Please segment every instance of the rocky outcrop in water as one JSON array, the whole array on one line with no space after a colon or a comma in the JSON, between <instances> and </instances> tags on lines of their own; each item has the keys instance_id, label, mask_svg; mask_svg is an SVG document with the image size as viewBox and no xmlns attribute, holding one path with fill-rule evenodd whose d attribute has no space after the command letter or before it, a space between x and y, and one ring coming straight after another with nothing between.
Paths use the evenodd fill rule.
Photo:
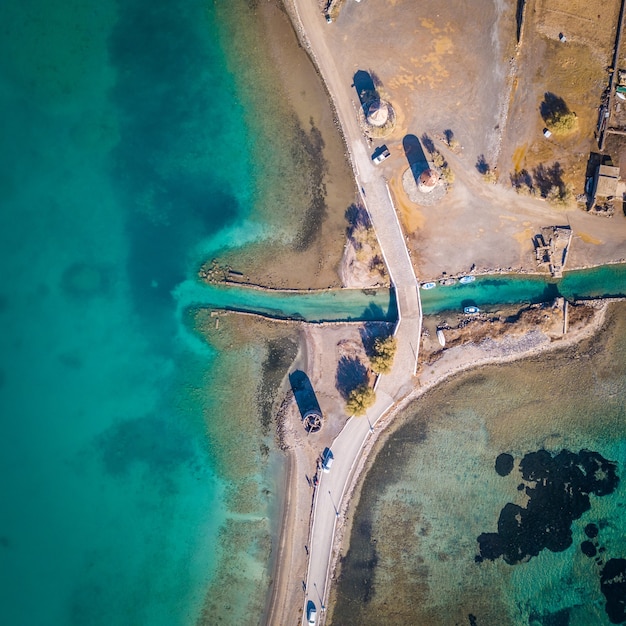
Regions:
<instances>
[{"instance_id":1,"label":"rocky outcrop in water","mask_svg":"<svg viewBox=\"0 0 626 626\"><path fill-rule=\"evenodd\" d=\"M511 565L527 561L544 549L556 552L565 551L572 543L571 523L591 508L590 495L605 496L614 492L619 482L616 463L606 459L596 452L582 450L578 454L564 450L554 456L545 449L524 455L519 466L523 481L517 489L525 492L529 499L526 508L509 502L503 507L498 520L498 533L481 533L478 539L480 554L475 558L477 562L502 558ZM600 530L596 524L588 523L583 530L587 538L580 545L581 553L594 560L599 568L600 588L606 599L605 611L612 624L626 623L626 558L611 558L605 564L601 555L607 550L596 541ZM505 452L496 458L495 469L500 476L507 476L514 467L514 458Z\"/></svg>"},{"instance_id":2,"label":"rocky outcrop in water","mask_svg":"<svg viewBox=\"0 0 626 626\"><path fill-rule=\"evenodd\" d=\"M591 508L590 495L603 496L613 492L619 481L616 471L616 464L591 451L582 450L578 454L564 450L554 456L545 449L528 454L521 460L519 468L524 482L524 490L529 499L526 508L512 503L507 503L500 513L497 533L482 533L478 538L480 553L477 560L502 558L511 565L529 560L544 549L559 552L568 548L572 543L571 523Z\"/></svg>"}]
</instances>

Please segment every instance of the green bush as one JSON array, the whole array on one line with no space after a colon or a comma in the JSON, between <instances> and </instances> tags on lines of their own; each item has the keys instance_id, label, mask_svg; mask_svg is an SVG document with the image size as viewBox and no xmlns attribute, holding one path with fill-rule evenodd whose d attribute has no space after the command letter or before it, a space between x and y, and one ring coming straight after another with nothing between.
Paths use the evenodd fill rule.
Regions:
<instances>
[{"instance_id":1,"label":"green bush","mask_svg":"<svg viewBox=\"0 0 626 626\"><path fill-rule=\"evenodd\" d=\"M455 178L455 174L451 171L450 167L446 164L441 170L441 173L444 180L448 185L452 185L452 183L454 183Z\"/></svg>"},{"instance_id":2,"label":"green bush","mask_svg":"<svg viewBox=\"0 0 626 626\"><path fill-rule=\"evenodd\" d=\"M497 180L497 176L496 172L490 169L488 169L482 174L483 180L487 183L492 184L496 184Z\"/></svg>"},{"instance_id":3,"label":"green bush","mask_svg":"<svg viewBox=\"0 0 626 626\"><path fill-rule=\"evenodd\" d=\"M432 154L432 161L435 167L440 168L445 164L445 160L443 156L440 152L436 151Z\"/></svg>"},{"instance_id":4,"label":"green bush","mask_svg":"<svg viewBox=\"0 0 626 626\"><path fill-rule=\"evenodd\" d=\"M375 340L374 345L373 354L370 359L372 370L379 374L385 374L391 371L397 348L397 342L395 336L389 336L384 338L379 337Z\"/></svg>"},{"instance_id":5,"label":"green bush","mask_svg":"<svg viewBox=\"0 0 626 626\"><path fill-rule=\"evenodd\" d=\"M572 185L570 184L561 187L554 185L552 186L546 197L546 201L555 206L565 207L572 201L574 194Z\"/></svg>"},{"instance_id":6,"label":"green bush","mask_svg":"<svg viewBox=\"0 0 626 626\"><path fill-rule=\"evenodd\" d=\"M570 133L577 128L578 119L575 113L568 111L555 111L550 118L546 120L546 126L556 135L562 135Z\"/></svg>"},{"instance_id":7,"label":"green bush","mask_svg":"<svg viewBox=\"0 0 626 626\"><path fill-rule=\"evenodd\" d=\"M349 414L357 416L363 415L367 410L370 407L375 403L376 397L375 391L367 384L363 384L350 392L346 405L346 408Z\"/></svg>"}]
</instances>

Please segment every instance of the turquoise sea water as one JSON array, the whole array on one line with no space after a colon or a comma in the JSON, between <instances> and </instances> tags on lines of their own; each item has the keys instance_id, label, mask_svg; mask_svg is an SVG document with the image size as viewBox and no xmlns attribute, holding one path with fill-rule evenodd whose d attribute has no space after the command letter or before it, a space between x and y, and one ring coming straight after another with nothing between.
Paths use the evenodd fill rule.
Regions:
<instances>
[{"instance_id":1,"label":"turquoise sea water","mask_svg":"<svg viewBox=\"0 0 626 626\"><path fill-rule=\"evenodd\" d=\"M223 493L226 487L205 434L201 386L216 357L208 348L202 353L190 349L181 327L172 290L196 271L197 254L219 246L250 213L253 184L250 147L254 140L224 57L214 5L193 0L159 3L59 0L5 1L0 9L0 104L2 111L0 186L0 252L3 271L0 291L0 411L3 432L0 441L1 510L0 527L0 623L16 625L69 624L194 624L216 567L218 530L224 518Z\"/></svg>"},{"instance_id":2,"label":"turquoise sea water","mask_svg":"<svg viewBox=\"0 0 626 626\"><path fill-rule=\"evenodd\" d=\"M383 289L371 290L344 289L315 292L264 291L248 287L200 284L196 281L187 281L175 290L179 307L203 306L257 313L271 317L312 321L384 320L392 321L398 318L393 291ZM487 308L504 304L548 302L561 295L569 299L583 299L626 296L626 264L617 264L566 273L563 278L556 280L544 276L508 275L479 276L473 283L444 286L421 291L423 314L428 315L450 310L460 310L469 304Z\"/></svg>"},{"instance_id":3,"label":"turquoise sea water","mask_svg":"<svg viewBox=\"0 0 626 626\"><path fill-rule=\"evenodd\" d=\"M222 356L190 339L182 324L181 309L194 301L185 294L199 261L226 243L252 241L266 231L254 202L262 186L253 149L259 139L240 97L217 4L181 0L153 6L138 2L85 4L74 0L11 0L0 7L0 104L3 114L0 178L0 252L3 270L0 293L0 413L3 429L0 445L0 472L3 498L0 510L0 623L24 625L59 624L195 624L218 568L220 527L229 514L226 504L230 487L215 439L207 436L206 412L221 420L219 391L205 385ZM365 293L341 310L340 317L356 309L356 316L388 314L389 297L381 292L376 299ZM252 557L240 568L263 580ZM318 306L335 311L332 294L312 308ZM229 2L232 14L249 3ZM253 69L241 71L250 82ZM245 46L240 37L231 45Z\"/></svg>"}]
</instances>

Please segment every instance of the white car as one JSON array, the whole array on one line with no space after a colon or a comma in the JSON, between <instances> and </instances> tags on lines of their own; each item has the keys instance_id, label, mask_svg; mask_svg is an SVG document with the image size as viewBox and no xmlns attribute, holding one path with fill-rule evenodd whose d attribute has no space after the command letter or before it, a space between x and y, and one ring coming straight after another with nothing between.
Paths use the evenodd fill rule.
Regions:
<instances>
[{"instance_id":1,"label":"white car","mask_svg":"<svg viewBox=\"0 0 626 626\"><path fill-rule=\"evenodd\" d=\"M332 452L329 448L326 448L322 456L322 470L326 473L330 472L331 467L334 459L334 456Z\"/></svg>"},{"instance_id":2,"label":"white car","mask_svg":"<svg viewBox=\"0 0 626 626\"><path fill-rule=\"evenodd\" d=\"M372 160L375 164L379 164L390 156L390 152L385 145L377 149L372 156Z\"/></svg>"},{"instance_id":3,"label":"white car","mask_svg":"<svg viewBox=\"0 0 626 626\"><path fill-rule=\"evenodd\" d=\"M309 600L307 604L307 623L312 626L316 625L317 615L316 607L313 602Z\"/></svg>"}]
</instances>

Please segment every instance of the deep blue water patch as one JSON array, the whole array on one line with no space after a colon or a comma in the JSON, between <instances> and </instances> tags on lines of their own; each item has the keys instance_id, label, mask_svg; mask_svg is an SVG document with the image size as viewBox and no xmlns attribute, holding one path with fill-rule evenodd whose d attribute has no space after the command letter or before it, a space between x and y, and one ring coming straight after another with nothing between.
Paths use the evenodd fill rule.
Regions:
<instances>
[{"instance_id":1,"label":"deep blue water patch","mask_svg":"<svg viewBox=\"0 0 626 626\"><path fill-rule=\"evenodd\" d=\"M212 27L207 23L198 23L197 7L171 3L146 5L137 1L120 5L121 16L110 40L111 59L119 74L113 96L120 115L120 140L114 155L114 176L120 183L120 200L127 210L127 232L130 246L127 269L135 305L144 317L154 316L158 310L167 316L171 290L185 278L189 251L199 241L214 234L237 219L242 210L233 191L229 189L224 176L216 176L224 168L222 145L224 141L223 125L240 107L222 69L225 64L218 48L206 45L206 33ZM207 12L203 16L208 21L211 15Z\"/></svg>"},{"instance_id":2,"label":"deep blue water patch","mask_svg":"<svg viewBox=\"0 0 626 626\"><path fill-rule=\"evenodd\" d=\"M607 547L600 545L598 537L600 530L607 525L602 522L598 525L591 523L586 525L584 532L589 539L582 541L580 547L582 553L589 558L593 559L598 569L600 584L600 589L605 598L605 611L611 623L618 624L626 624L626 558L610 558L605 564L604 557Z\"/></svg>"},{"instance_id":3,"label":"deep blue water patch","mask_svg":"<svg viewBox=\"0 0 626 626\"><path fill-rule=\"evenodd\" d=\"M545 449L528 454L521 460L519 469L525 484L525 490L529 500L525 508L508 502L501 511L498 522L498 531L494 533L483 533L478 537L479 549L478 561L485 559L494 560L501 557L510 565L527 561L545 549L555 552L565 551L572 543L571 523L591 508L590 495L603 496L610 494L616 489L619 481L616 464L593 451L581 450L578 454L564 450L554 456Z\"/></svg>"},{"instance_id":4,"label":"deep blue water patch","mask_svg":"<svg viewBox=\"0 0 626 626\"><path fill-rule=\"evenodd\" d=\"M514 457L507 453L502 453L496 458L495 465L495 469L499 476L507 476L512 470L514 466Z\"/></svg>"}]
</instances>

